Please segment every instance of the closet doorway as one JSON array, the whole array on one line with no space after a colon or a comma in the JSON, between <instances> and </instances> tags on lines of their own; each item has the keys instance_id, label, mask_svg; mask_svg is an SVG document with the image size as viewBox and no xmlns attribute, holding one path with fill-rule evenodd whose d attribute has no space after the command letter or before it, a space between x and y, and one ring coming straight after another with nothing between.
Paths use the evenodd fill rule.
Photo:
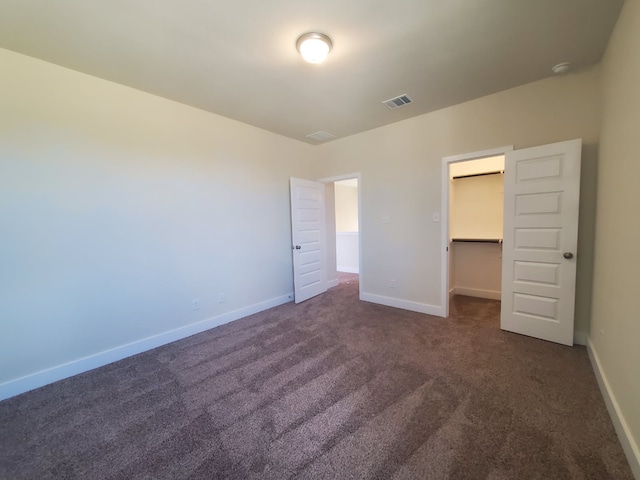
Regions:
<instances>
[{"instance_id":1,"label":"closet doorway","mask_svg":"<svg viewBox=\"0 0 640 480\"><path fill-rule=\"evenodd\" d=\"M500 300L501 296L504 184L505 153L513 150L512 146L502 148L443 158L443 212L442 225L443 243L446 247L442 263L442 301L445 316L449 316L449 298L454 294Z\"/></svg>"},{"instance_id":2,"label":"closet doorway","mask_svg":"<svg viewBox=\"0 0 640 480\"><path fill-rule=\"evenodd\" d=\"M445 316L449 315L449 293L463 287L459 293L488 296L486 285L469 289L465 292L458 272L449 272L462 263L455 260L458 243L493 243L497 236L484 228L493 222L484 218L480 229L451 231L457 192L453 184L457 180L452 177L464 178L469 172L461 175L454 165L468 161L504 156L504 205L501 283L501 298L500 329L570 346L574 343L574 322L577 261L576 257L577 247L582 139L575 139L513 151L513 146L443 159L442 238L442 302ZM465 217L463 228L472 225L482 213L477 209ZM485 282L490 274L490 267L477 266L476 270ZM471 201L481 204L477 191ZM474 173L480 174L489 173L483 168ZM460 231L462 236L455 241Z\"/></svg>"}]
</instances>

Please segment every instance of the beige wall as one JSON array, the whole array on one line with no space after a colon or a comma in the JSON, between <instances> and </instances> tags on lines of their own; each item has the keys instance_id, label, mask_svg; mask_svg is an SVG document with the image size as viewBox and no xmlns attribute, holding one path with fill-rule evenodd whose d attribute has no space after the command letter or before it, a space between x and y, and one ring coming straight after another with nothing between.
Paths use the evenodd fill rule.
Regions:
<instances>
[{"instance_id":1,"label":"beige wall","mask_svg":"<svg viewBox=\"0 0 640 480\"><path fill-rule=\"evenodd\" d=\"M340 185L337 181L335 184L335 206L336 232L357 232L359 228L358 225L358 187Z\"/></svg>"},{"instance_id":2,"label":"beige wall","mask_svg":"<svg viewBox=\"0 0 640 480\"><path fill-rule=\"evenodd\" d=\"M502 253L502 244L490 243L470 243L452 242L450 249L453 266L450 276L454 294L474 296L484 298L501 299Z\"/></svg>"},{"instance_id":3,"label":"beige wall","mask_svg":"<svg viewBox=\"0 0 640 480\"><path fill-rule=\"evenodd\" d=\"M460 178L452 180L450 187L450 238L503 239L503 233L504 178L503 174L488 175Z\"/></svg>"},{"instance_id":4,"label":"beige wall","mask_svg":"<svg viewBox=\"0 0 640 480\"><path fill-rule=\"evenodd\" d=\"M440 212L441 194L441 166L443 157L509 145L522 148L576 138L584 140L577 295L576 326L578 333L586 336L589 324L591 283L595 174L600 122L600 72L598 68L543 80L325 144L319 147L323 159L321 176L336 176L355 171L361 172L362 221L360 227L362 246L360 271L363 293L395 299L402 303L427 310L440 305L441 224L432 222L432 213ZM391 278L396 280L395 288L390 287Z\"/></svg>"},{"instance_id":5,"label":"beige wall","mask_svg":"<svg viewBox=\"0 0 640 480\"><path fill-rule=\"evenodd\" d=\"M0 338L0 384L81 358L91 363L94 355L212 318L228 319L250 307L261 308L274 301L284 301L293 290L289 201L289 177L317 178L312 161L317 151L314 147L187 106L5 50L0 50L0 241L0 317L3 323ZM194 312L191 300L199 299L200 309ZM218 293L225 293L225 303L218 303Z\"/></svg>"},{"instance_id":6,"label":"beige wall","mask_svg":"<svg viewBox=\"0 0 640 480\"><path fill-rule=\"evenodd\" d=\"M636 478L640 478L640 453L637 448L640 441L640 267L640 222L637 210L640 205L640 153L638 140L640 129L640 1L627 0L624 6L603 62L603 110L601 143L598 170L596 246L593 291L593 311L590 337L592 348L599 360L602 372L607 381L631 440L628 453L635 447L635 461L631 462Z\"/></svg>"}]
</instances>

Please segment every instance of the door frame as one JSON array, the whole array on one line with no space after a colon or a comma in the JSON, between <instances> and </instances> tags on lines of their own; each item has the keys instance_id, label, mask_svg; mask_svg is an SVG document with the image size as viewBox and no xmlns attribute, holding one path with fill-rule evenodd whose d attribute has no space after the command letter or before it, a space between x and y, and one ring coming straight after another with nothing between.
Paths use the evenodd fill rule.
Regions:
<instances>
[{"instance_id":1,"label":"door frame","mask_svg":"<svg viewBox=\"0 0 640 480\"><path fill-rule=\"evenodd\" d=\"M359 283L359 299L362 300L363 290L363 282L365 270L363 262L362 243L363 245L362 224L362 181L360 172L353 173L329 177L324 177L317 180L317 182L327 184L331 183L332 184L338 181L353 179L358 179L358 241ZM328 208L326 194L325 196L325 209ZM334 199L334 203L333 208L335 208L335 196ZM334 249L335 247L335 240L334 242Z\"/></svg>"},{"instance_id":2,"label":"door frame","mask_svg":"<svg viewBox=\"0 0 640 480\"><path fill-rule=\"evenodd\" d=\"M441 211L440 215L441 221L441 296L442 316L446 318L449 316L449 298L450 294L449 281L449 257L450 235L449 228L450 220L449 215L450 193L449 164L502 155L505 155L505 171L507 167L506 158L506 153L514 150L513 145L509 145L492 149L485 150L444 157L442 159L441 198Z\"/></svg>"}]
</instances>

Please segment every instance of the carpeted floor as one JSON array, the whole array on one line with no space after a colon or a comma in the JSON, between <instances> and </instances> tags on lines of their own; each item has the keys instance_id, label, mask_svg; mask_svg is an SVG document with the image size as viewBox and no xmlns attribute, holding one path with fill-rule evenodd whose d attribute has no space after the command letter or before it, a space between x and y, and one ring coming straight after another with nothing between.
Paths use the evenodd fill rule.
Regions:
<instances>
[{"instance_id":1,"label":"carpeted floor","mask_svg":"<svg viewBox=\"0 0 640 480\"><path fill-rule=\"evenodd\" d=\"M499 302L465 297L453 297L450 319L442 319L358 301L358 277L344 274L339 286L300 305L288 304L1 402L0 407L0 479L289 479L598 479L633 479L607 413L584 347L569 348L498 330Z\"/></svg>"}]
</instances>

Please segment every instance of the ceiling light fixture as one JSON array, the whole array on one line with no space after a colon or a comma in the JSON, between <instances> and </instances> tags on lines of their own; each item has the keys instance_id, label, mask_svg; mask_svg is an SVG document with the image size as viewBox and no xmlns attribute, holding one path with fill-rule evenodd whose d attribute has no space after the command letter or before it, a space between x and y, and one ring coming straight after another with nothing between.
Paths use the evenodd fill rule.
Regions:
<instances>
[{"instance_id":1,"label":"ceiling light fixture","mask_svg":"<svg viewBox=\"0 0 640 480\"><path fill-rule=\"evenodd\" d=\"M296 43L297 48L304 60L310 63L320 63L325 60L332 47L331 39L325 34L314 32L310 32L304 34L299 37Z\"/></svg>"},{"instance_id":2,"label":"ceiling light fixture","mask_svg":"<svg viewBox=\"0 0 640 480\"><path fill-rule=\"evenodd\" d=\"M552 67L552 72L555 74L562 74L568 72L571 64L568 62L563 62Z\"/></svg>"}]
</instances>

